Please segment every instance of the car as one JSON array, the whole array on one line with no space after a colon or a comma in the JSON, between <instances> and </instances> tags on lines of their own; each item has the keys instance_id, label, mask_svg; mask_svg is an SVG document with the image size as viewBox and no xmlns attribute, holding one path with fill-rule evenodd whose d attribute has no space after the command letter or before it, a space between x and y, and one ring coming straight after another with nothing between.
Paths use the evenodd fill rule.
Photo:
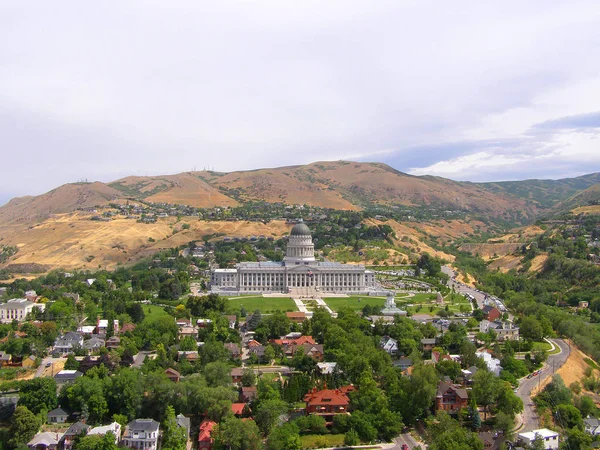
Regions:
<instances>
[{"instance_id":1,"label":"car","mask_svg":"<svg viewBox=\"0 0 600 450\"><path fill-rule=\"evenodd\" d=\"M535 374L531 373L527 375L527 379L531 379L534 375Z\"/></svg>"},{"instance_id":2,"label":"car","mask_svg":"<svg viewBox=\"0 0 600 450\"><path fill-rule=\"evenodd\" d=\"M48 362L45 366L45 367L49 367L52 366L52 362Z\"/></svg>"},{"instance_id":3,"label":"car","mask_svg":"<svg viewBox=\"0 0 600 450\"><path fill-rule=\"evenodd\" d=\"M402 450L409 450L409 448L407 444L402 444L401 449Z\"/></svg>"}]
</instances>

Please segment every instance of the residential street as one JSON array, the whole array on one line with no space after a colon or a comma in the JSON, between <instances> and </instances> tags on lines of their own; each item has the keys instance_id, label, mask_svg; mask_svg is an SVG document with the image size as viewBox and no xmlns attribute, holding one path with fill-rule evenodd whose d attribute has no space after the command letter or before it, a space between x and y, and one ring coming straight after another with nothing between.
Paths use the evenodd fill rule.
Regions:
<instances>
[{"instance_id":1,"label":"residential street","mask_svg":"<svg viewBox=\"0 0 600 450\"><path fill-rule=\"evenodd\" d=\"M554 355L550 355L540 374L529 379L525 378L521 379L517 394L524 403L524 411L522 414L522 428L518 431L530 431L539 428L539 424L538 417L535 411L534 405L530 397L532 390L539 384L543 383L545 379L552 376L566 361L570 353L570 347L563 339L553 339L552 342L560 347L561 352Z\"/></svg>"}]
</instances>

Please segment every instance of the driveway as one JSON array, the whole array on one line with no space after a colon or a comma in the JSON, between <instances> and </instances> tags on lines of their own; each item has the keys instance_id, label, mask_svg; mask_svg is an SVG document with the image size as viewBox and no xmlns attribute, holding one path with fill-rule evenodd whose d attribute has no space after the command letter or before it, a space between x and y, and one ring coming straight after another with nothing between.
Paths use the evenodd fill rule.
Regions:
<instances>
[{"instance_id":1,"label":"driveway","mask_svg":"<svg viewBox=\"0 0 600 450\"><path fill-rule=\"evenodd\" d=\"M553 339L552 342L561 348L561 352L554 355L550 355L540 374L529 379L525 378L521 379L517 394L524 403L524 410L521 415L522 421L522 428L518 431L531 431L539 428L539 418L535 410L535 407L531 398L531 391L537 386L543 384L545 380L553 375L566 361L570 353L570 347L566 342L560 339Z\"/></svg>"},{"instance_id":2,"label":"driveway","mask_svg":"<svg viewBox=\"0 0 600 450\"><path fill-rule=\"evenodd\" d=\"M52 377L61 370L62 370L66 361L66 358L55 358L48 356L42 360L41 364L37 369L34 378L42 377Z\"/></svg>"}]
</instances>

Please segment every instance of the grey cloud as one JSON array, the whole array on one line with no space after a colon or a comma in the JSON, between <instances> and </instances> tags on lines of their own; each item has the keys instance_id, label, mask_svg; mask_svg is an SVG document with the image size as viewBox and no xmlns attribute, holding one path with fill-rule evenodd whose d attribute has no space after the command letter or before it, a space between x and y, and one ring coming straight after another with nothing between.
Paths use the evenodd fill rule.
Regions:
<instances>
[{"instance_id":1,"label":"grey cloud","mask_svg":"<svg viewBox=\"0 0 600 450\"><path fill-rule=\"evenodd\" d=\"M587 129L600 128L600 111L595 111L597 112L586 113L568 116L550 120L537 124L532 129L554 130L575 129Z\"/></svg>"}]
</instances>

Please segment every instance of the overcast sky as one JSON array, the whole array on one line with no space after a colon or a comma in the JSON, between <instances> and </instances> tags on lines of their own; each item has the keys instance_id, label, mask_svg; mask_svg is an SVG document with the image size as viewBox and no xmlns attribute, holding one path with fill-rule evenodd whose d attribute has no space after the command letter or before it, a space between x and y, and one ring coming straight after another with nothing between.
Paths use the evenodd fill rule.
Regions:
<instances>
[{"instance_id":1,"label":"overcast sky","mask_svg":"<svg viewBox=\"0 0 600 450\"><path fill-rule=\"evenodd\" d=\"M597 1L385 1L266 1L262 2L127 0L93 2L20 0L0 3L0 116L1 162L0 205L13 196L41 193L64 183L83 179L109 181L128 175L163 174L206 168L229 171L342 159L385 162L404 172L476 181L575 176L600 170L600 6Z\"/></svg>"}]
</instances>

